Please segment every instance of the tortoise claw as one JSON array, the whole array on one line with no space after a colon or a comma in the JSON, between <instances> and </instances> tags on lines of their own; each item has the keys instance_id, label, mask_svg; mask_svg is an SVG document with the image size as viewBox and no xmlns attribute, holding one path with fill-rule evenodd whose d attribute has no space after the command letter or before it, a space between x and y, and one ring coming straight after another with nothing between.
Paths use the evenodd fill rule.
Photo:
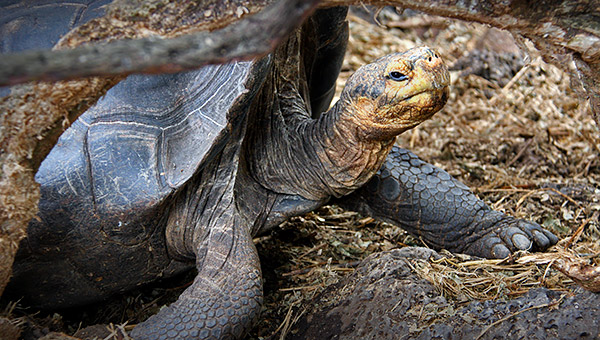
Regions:
<instances>
[{"instance_id":1,"label":"tortoise claw","mask_svg":"<svg viewBox=\"0 0 600 340\"><path fill-rule=\"evenodd\" d=\"M526 234L531 243L531 250L544 250L558 242L558 237L551 232L542 228L540 225L534 222L523 220L521 219L511 218L513 224L524 233ZM525 250L525 248L517 248Z\"/></svg>"},{"instance_id":2,"label":"tortoise claw","mask_svg":"<svg viewBox=\"0 0 600 340\"><path fill-rule=\"evenodd\" d=\"M535 230L532 232L534 241L537 246L542 248L546 248L551 244L551 240L547 237L545 233ZM552 236L554 236L553 233Z\"/></svg>"},{"instance_id":3,"label":"tortoise claw","mask_svg":"<svg viewBox=\"0 0 600 340\"><path fill-rule=\"evenodd\" d=\"M547 245L546 248L557 243L558 243L559 239L556 235L549 231L545 229L542 229L542 232L546 237L549 241L548 247Z\"/></svg>"},{"instance_id":4,"label":"tortoise claw","mask_svg":"<svg viewBox=\"0 0 600 340\"><path fill-rule=\"evenodd\" d=\"M505 258L515 251L524 250L543 250L557 243L558 239L554 234L549 231L544 229L536 223L511 217L506 217L494 226L492 230L475 241L467 250L467 252L474 255L492 258Z\"/></svg>"},{"instance_id":5,"label":"tortoise claw","mask_svg":"<svg viewBox=\"0 0 600 340\"><path fill-rule=\"evenodd\" d=\"M507 228L502 228L499 233L500 237L510 250L514 251L519 250L526 250L530 249L532 245L531 238L531 233L526 232L521 228L515 226L511 226Z\"/></svg>"},{"instance_id":6,"label":"tortoise claw","mask_svg":"<svg viewBox=\"0 0 600 340\"><path fill-rule=\"evenodd\" d=\"M498 259L505 258L509 256L510 256L511 252L505 245L501 243L497 243L492 247L491 256L489 257L496 258L500 258Z\"/></svg>"}]
</instances>

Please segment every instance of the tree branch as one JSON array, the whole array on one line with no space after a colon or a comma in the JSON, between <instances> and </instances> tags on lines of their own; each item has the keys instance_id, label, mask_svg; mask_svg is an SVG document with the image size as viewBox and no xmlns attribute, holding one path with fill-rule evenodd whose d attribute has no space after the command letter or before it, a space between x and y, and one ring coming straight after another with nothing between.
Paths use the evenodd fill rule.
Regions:
<instances>
[{"instance_id":1,"label":"tree branch","mask_svg":"<svg viewBox=\"0 0 600 340\"><path fill-rule=\"evenodd\" d=\"M318 4L319 0L281 0L255 15L248 17L222 29L211 32L200 32L169 39L153 37L131 40L118 40L100 45L89 45L63 50L43 50L4 55L0 60L0 85L13 85L34 80L52 81L93 76L102 76L125 75L133 73L172 73L192 69L210 63L219 63L232 60L249 59L269 53L281 40L307 17Z\"/></svg>"}]
</instances>

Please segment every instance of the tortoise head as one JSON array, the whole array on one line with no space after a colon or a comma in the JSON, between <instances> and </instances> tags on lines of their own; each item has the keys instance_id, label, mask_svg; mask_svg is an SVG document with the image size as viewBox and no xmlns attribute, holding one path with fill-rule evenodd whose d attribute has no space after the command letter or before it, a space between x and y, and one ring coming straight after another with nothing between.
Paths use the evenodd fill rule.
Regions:
<instances>
[{"instance_id":1,"label":"tortoise head","mask_svg":"<svg viewBox=\"0 0 600 340\"><path fill-rule=\"evenodd\" d=\"M447 68L442 60L435 51L427 47L419 47L400 53L390 54L358 69L347 82L341 96L341 100L348 109L344 110L352 121L361 127L367 138L380 140L389 139L419 124L430 117L444 106L448 98L450 77Z\"/></svg>"}]
</instances>

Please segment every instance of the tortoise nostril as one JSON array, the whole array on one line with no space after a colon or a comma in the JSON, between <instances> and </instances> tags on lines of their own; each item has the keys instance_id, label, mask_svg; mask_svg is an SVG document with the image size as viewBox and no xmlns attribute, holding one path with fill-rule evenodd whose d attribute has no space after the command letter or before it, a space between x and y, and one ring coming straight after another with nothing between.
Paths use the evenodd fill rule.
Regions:
<instances>
[{"instance_id":1,"label":"tortoise nostril","mask_svg":"<svg viewBox=\"0 0 600 340\"><path fill-rule=\"evenodd\" d=\"M432 57L429 57L428 60L430 63L432 61Z\"/></svg>"}]
</instances>

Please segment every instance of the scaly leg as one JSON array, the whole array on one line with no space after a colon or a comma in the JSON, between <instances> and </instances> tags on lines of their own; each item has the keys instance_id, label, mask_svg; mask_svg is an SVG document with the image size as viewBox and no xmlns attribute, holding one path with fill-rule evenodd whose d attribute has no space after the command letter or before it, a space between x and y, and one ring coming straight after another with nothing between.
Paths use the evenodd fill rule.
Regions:
<instances>
[{"instance_id":1,"label":"scaly leg","mask_svg":"<svg viewBox=\"0 0 600 340\"><path fill-rule=\"evenodd\" d=\"M262 302L262 283L259 260L257 253L248 231L241 226L240 219L231 208L224 212L230 216L221 216L220 221L227 221L218 227L212 229L206 241L198 246L198 274L191 286L186 289L175 303L161 309L158 313L139 325L132 331L132 335L136 340L153 339L239 339L247 332L258 316ZM202 256L203 251L207 252Z\"/></svg>"},{"instance_id":2,"label":"scaly leg","mask_svg":"<svg viewBox=\"0 0 600 340\"><path fill-rule=\"evenodd\" d=\"M410 151L394 146L382 168L365 186L348 196L340 198L337 203L344 207L399 225L410 233L420 238L433 247L490 258L503 258L516 250L535 249L544 249L559 241L556 236L533 222L515 218L491 209L471 192L468 187L451 177L448 173L421 160Z\"/></svg>"}]
</instances>

